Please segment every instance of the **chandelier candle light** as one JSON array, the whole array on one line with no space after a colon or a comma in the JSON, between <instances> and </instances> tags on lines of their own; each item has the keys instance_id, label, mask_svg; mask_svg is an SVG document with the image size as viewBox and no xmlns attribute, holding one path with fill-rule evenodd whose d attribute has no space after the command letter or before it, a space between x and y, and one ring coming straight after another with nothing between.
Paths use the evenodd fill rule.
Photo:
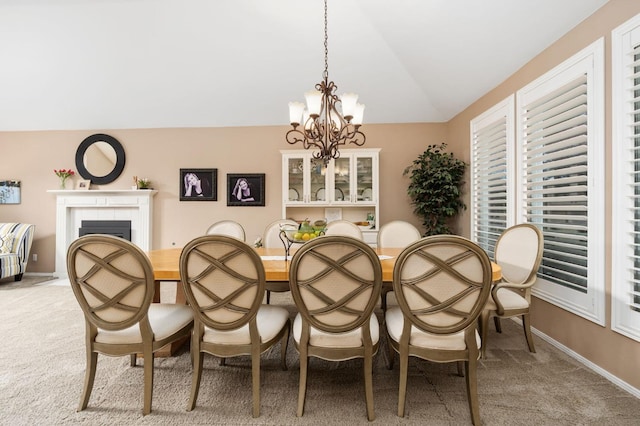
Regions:
<instances>
[{"instance_id":1,"label":"chandelier candle light","mask_svg":"<svg viewBox=\"0 0 640 426\"><path fill-rule=\"evenodd\" d=\"M361 125L365 106L357 103L358 95L353 93L346 93L339 97L334 93L338 87L328 77L328 47L327 24L327 0L325 0L324 15L324 51L325 67L322 81L316 85L314 90L305 93L306 106L300 102L289 102L290 121L293 128L287 132L286 139L289 144L295 144L302 141L304 149L319 149L312 154L314 158L323 160L326 164L332 159L340 158L339 146L349 143L361 146L365 143L366 137L359 129ZM342 114L338 111L337 104L341 105ZM297 128L303 123L302 129Z\"/></svg>"}]
</instances>

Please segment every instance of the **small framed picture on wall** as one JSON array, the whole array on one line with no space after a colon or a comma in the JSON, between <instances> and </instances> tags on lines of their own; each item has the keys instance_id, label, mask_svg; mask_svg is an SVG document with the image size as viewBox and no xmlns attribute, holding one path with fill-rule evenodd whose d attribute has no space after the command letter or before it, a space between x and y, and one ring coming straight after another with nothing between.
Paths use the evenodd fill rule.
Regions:
<instances>
[{"instance_id":1,"label":"small framed picture on wall","mask_svg":"<svg viewBox=\"0 0 640 426\"><path fill-rule=\"evenodd\" d=\"M180 168L180 201L217 201L217 169L196 169Z\"/></svg>"},{"instance_id":2,"label":"small framed picture on wall","mask_svg":"<svg viewBox=\"0 0 640 426\"><path fill-rule=\"evenodd\" d=\"M242 174L227 174L227 206L265 206L265 174L253 174L246 173Z\"/></svg>"}]
</instances>

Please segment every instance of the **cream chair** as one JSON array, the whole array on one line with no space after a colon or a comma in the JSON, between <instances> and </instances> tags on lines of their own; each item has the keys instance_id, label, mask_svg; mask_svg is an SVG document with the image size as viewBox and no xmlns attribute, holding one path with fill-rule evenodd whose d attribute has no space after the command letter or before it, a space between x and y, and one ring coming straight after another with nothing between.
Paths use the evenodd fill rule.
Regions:
<instances>
[{"instance_id":1,"label":"cream chair","mask_svg":"<svg viewBox=\"0 0 640 426\"><path fill-rule=\"evenodd\" d=\"M261 259L252 247L232 237L217 235L209 235L196 238L184 247L180 257L180 270L181 280L187 300L194 313L195 320L191 346L194 367L190 399L188 410L193 410L198 396L203 366L204 352L223 358L245 355L251 355L252 374L253 417L258 417L260 410L260 355L280 341L282 369L286 370L286 352L290 327L289 314L285 308L262 304L265 288L265 274Z\"/></svg>"},{"instance_id":2,"label":"cream chair","mask_svg":"<svg viewBox=\"0 0 640 426\"><path fill-rule=\"evenodd\" d=\"M531 224L519 224L506 229L496 242L494 253L494 260L501 267L502 275L502 280L494 286L481 318L482 350L482 357L485 357L487 343L489 318L493 317L497 331L501 333L500 318L521 317L524 333L530 352L536 352L530 328L530 317L529 312L531 300L531 288L536 280L538 270L542 259L544 244L542 232L535 226Z\"/></svg>"},{"instance_id":3,"label":"cream chair","mask_svg":"<svg viewBox=\"0 0 640 426\"><path fill-rule=\"evenodd\" d=\"M414 356L434 362L464 362L467 392L472 422L476 425L480 424L477 388L477 365L481 341L477 329L477 321L485 305L491 289L492 270L489 258L481 248L465 238L449 235L438 235L424 238L408 246L398 257L394 267L393 286L399 306L389 307L385 314L385 323L388 335L389 349L388 367L392 369L395 351L400 355L400 375L398 409L398 416L404 416L407 387L409 356Z\"/></svg>"},{"instance_id":4,"label":"cream chair","mask_svg":"<svg viewBox=\"0 0 640 426\"><path fill-rule=\"evenodd\" d=\"M86 329L86 367L84 385L78 412L87 407L93 386L99 353L111 356L131 355L131 367L136 365L136 354L141 353L144 358L144 400L143 415L151 413L154 369L153 354L167 344L182 339L186 340L191 333L193 325L193 316L190 307L173 304L151 303L154 293L154 279L152 267L145 253L129 241L114 236L93 234L81 237L72 242L67 252L67 270L72 289L84 314Z\"/></svg>"},{"instance_id":5,"label":"cream chair","mask_svg":"<svg viewBox=\"0 0 640 426\"><path fill-rule=\"evenodd\" d=\"M406 221L396 220L387 223L381 226L377 236L377 247L382 248L403 248L420 239L421 237L420 231L414 226ZM381 305L383 312L387 310L387 297L391 289L387 288L383 288L381 296Z\"/></svg>"},{"instance_id":6,"label":"cream chair","mask_svg":"<svg viewBox=\"0 0 640 426\"><path fill-rule=\"evenodd\" d=\"M282 228L291 229L298 229L298 223L290 219L280 219L270 223L265 229L262 239L263 246L266 248L284 248L283 242L280 238L280 232ZM272 291L277 292L284 292L289 291L289 283L285 281L268 281L266 284L266 303L270 304L270 296Z\"/></svg>"},{"instance_id":7,"label":"cream chair","mask_svg":"<svg viewBox=\"0 0 640 426\"><path fill-rule=\"evenodd\" d=\"M280 238L280 230L284 227L287 229L297 229L299 224L295 221L290 219L279 219L272 222L266 226L263 234L262 241L264 248L284 248L283 242Z\"/></svg>"},{"instance_id":8,"label":"cream chair","mask_svg":"<svg viewBox=\"0 0 640 426\"><path fill-rule=\"evenodd\" d=\"M347 236L361 240L363 240L362 232L359 227L352 222L345 220L338 220L327 223L325 235L332 235Z\"/></svg>"},{"instance_id":9,"label":"cream chair","mask_svg":"<svg viewBox=\"0 0 640 426\"><path fill-rule=\"evenodd\" d=\"M231 220L223 220L215 223L208 228L206 232L207 235L224 235L233 237L241 241L245 242L246 238L244 229L241 224L235 221Z\"/></svg>"},{"instance_id":10,"label":"cream chair","mask_svg":"<svg viewBox=\"0 0 640 426\"><path fill-rule=\"evenodd\" d=\"M399 220L394 220L381 226L377 236L377 247L386 248L404 248L410 244L418 240L422 237L419 230L414 226L408 222Z\"/></svg>"},{"instance_id":11,"label":"cream chair","mask_svg":"<svg viewBox=\"0 0 640 426\"><path fill-rule=\"evenodd\" d=\"M336 236L326 236L306 242L293 256L290 267L290 282L293 299L299 311L294 321L293 329L294 343L300 354L300 377L297 416L303 416L304 410L307 381L308 357L312 356L332 361L339 361L363 357L367 417L370 421L375 419L373 400L372 371L373 357L377 352L379 344L379 324L373 311L379 297L382 283L382 271L378 257L373 249L363 242L352 237Z\"/></svg>"}]
</instances>

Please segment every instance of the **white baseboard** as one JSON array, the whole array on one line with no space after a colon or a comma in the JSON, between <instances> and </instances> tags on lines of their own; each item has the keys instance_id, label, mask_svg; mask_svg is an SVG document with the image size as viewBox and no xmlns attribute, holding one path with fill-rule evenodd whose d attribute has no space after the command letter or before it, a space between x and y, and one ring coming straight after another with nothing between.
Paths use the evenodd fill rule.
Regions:
<instances>
[{"instance_id":1,"label":"white baseboard","mask_svg":"<svg viewBox=\"0 0 640 426\"><path fill-rule=\"evenodd\" d=\"M539 337L569 356L573 358L595 372L619 387L628 392L637 398L640 398L640 389L634 387L616 376L605 370L601 367L585 358L576 352L569 348L547 335L531 326L532 333ZM522 325L521 319L514 317L512 320L520 325Z\"/></svg>"}]
</instances>

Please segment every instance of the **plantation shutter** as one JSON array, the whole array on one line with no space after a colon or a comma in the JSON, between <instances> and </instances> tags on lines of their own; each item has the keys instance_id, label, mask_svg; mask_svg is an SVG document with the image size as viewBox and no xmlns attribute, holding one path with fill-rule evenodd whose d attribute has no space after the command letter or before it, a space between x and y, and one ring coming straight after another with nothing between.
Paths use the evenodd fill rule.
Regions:
<instances>
[{"instance_id":1,"label":"plantation shutter","mask_svg":"<svg viewBox=\"0 0 640 426\"><path fill-rule=\"evenodd\" d=\"M508 203L508 180L514 176L509 176L508 158L510 150L508 146L513 143L513 98L509 98L503 105L499 105L497 113L473 120L471 124L472 134L471 148L472 160L472 187L473 199L472 237L493 259L496 240L508 225L508 214L510 203Z\"/></svg>"},{"instance_id":2,"label":"plantation shutter","mask_svg":"<svg viewBox=\"0 0 640 426\"><path fill-rule=\"evenodd\" d=\"M573 80L543 97L525 105L523 157L524 191L524 213L526 221L538 224L544 232L545 248L539 275L549 281L574 290L587 293L588 222L587 217L588 208L587 109L587 74Z\"/></svg>"},{"instance_id":3,"label":"plantation shutter","mask_svg":"<svg viewBox=\"0 0 640 426\"><path fill-rule=\"evenodd\" d=\"M629 26L614 30L612 37L614 60L614 124L614 184L616 188L614 192L614 217L612 295L612 329L640 341L640 16L631 21Z\"/></svg>"}]
</instances>

